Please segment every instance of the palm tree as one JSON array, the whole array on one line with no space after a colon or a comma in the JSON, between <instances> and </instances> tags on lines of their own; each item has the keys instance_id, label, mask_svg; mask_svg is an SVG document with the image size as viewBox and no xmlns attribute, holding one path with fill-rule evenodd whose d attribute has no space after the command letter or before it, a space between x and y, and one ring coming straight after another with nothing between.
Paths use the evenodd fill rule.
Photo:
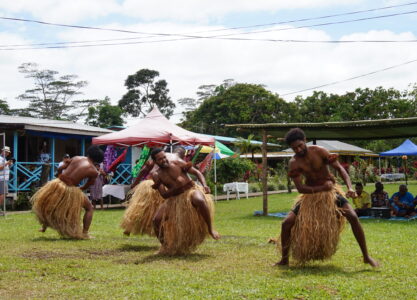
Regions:
<instances>
[{"instance_id":1,"label":"palm tree","mask_svg":"<svg viewBox=\"0 0 417 300\"><path fill-rule=\"evenodd\" d=\"M258 151L261 147L260 144L254 144L253 141L254 134L251 134L245 139L241 137L237 138L237 141L234 142L234 145L238 147L241 154L245 153L251 153L252 161L254 161L254 153Z\"/></svg>"}]
</instances>

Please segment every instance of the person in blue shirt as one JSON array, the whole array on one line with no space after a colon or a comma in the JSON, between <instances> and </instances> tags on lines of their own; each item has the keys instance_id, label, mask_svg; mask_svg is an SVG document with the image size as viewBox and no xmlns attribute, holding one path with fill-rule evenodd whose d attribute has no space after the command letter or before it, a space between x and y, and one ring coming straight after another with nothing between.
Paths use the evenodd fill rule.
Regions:
<instances>
[{"instance_id":1,"label":"person in blue shirt","mask_svg":"<svg viewBox=\"0 0 417 300\"><path fill-rule=\"evenodd\" d=\"M399 186L399 192L394 193L390 199L390 205L392 213L394 216L410 218L409 217L416 215L415 210L414 196L410 193L408 191L407 185L403 184Z\"/></svg>"}]
</instances>

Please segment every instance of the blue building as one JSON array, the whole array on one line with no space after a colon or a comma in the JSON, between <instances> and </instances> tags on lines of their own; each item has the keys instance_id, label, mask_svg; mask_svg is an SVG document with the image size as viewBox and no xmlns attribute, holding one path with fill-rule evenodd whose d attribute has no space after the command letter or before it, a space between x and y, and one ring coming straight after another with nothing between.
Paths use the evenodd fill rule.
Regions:
<instances>
[{"instance_id":1,"label":"blue building","mask_svg":"<svg viewBox=\"0 0 417 300\"><path fill-rule=\"evenodd\" d=\"M42 171L43 165L50 164L49 179L54 178L58 164L62 159L64 154L68 153L71 157L78 155L85 155L85 151L91 144L91 138L112 132L111 130L75 123L68 121L41 119L27 117L23 117L0 115L0 133L5 133L6 137L6 145L10 147L12 152L12 156L16 159L16 163L11 167L9 186L9 193L15 194L20 191L28 191L33 183L39 182ZM127 159L128 164L122 164L118 166L122 171L113 178L113 182L119 183L124 183L130 181L130 173L131 167L130 160Z\"/></svg>"}]
</instances>

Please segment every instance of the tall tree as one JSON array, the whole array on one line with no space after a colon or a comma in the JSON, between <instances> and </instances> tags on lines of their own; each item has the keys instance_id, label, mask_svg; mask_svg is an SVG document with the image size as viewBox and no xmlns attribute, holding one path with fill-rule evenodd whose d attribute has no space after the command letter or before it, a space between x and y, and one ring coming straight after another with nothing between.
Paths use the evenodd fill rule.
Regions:
<instances>
[{"instance_id":1,"label":"tall tree","mask_svg":"<svg viewBox=\"0 0 417 300\"><path fill-rule=\"evenodd\" d=\"M168 95L169 90L167 87L168 83L164 80L155 80L159 75L158 71L146 69L141 69L134 74L128 76L125 82L125 85L129 91L120 99L118 104L125 114L134 116L135 117L147 114L154 106L158 107L162 114L169 118L173 113L175 105Z\"/></svg>"},{"instance_id":2,"label":"tall tree","mask_svg":"<svg viewBox=\"0 0 417 300\"><path fill-rule=\"evenodd\" d=\"M246 139L241 137L238 137L236 142L235 140L234 145L238 147L239 149L240 154L244 154L251 153L251 157L252 161L255 161L254 156L255 152L261 150L261 145L259 144L254 144L253 142L254 134L249 134L249 135Z\"/></svg>"},{"instance_id":3,"label":"tall tree","mask_svg":"<svg viewBox=\"0 0 417 300\"><path fill-rule=\"evenodd\" d=\"M292 108L292 104L287 103L276 95L268 91L262 85L246 84L238 84L225 88L219 88L218 94L207 99L194 111L186 113L186 118L182 124L187 129L203 133L222 135L234 135L234 129L228 128L224 126L225 124L246 123L288 122L291 115L289 112Z\"/></svg>"},{"instance_id":4,"label":"tall tree","mask_svg":"<svg viewBox=\"0 0 417 300\"><path fill-rule=\"evenodd\" d=\"M68 75L58 76L58 71L48 70L40 70L37 64L33 63L25 63L18 67L20 73L24 73L26 78L30 78L34 80L34 88L26 90L24 94L22 94L17 98L23 101L28 101L29 105L26 111L32 116L37 117L51 119L74 119L70 111L74 108L74 106L71 99L75 96L81 94L80 89L87 85L87 81L77 81L78 76L74 75Z\"/></svg>"},{"instance_id":5,"label":"tall tree","mask_svg":"<svg viewBox=\"0 0 417 300\"><path fill-rule=\"evenodd\" d=\"M110 100L107 96L104 100L99 100L97 106L92 106L88 108L88 115L85 124L98 127L105 128L112 126L123 126L122 111L119 106L115 105L111 105Z\"/></svg>"},{"instance_id":6,"label":"tall tree","mask_svg":"<svg viewBox=\"0 0 417 300\"><path fill-rule=\"evenodd\" d=\"M11 114L9 106L7 101L3 100L0 99L0 114L7 115Z\"/></svg>"},{"instance_id":7,"label":"tall tree","mask_svg":"<svg viewBox=\"0 0 417 300\"><path fill-rule=\"evenodd\" d=\"M213 96L218 95L237 83L232 79L227 79L222 82L219 86L213 85L202 85L198 87L197 93L197 99L188 97L179 99L178 102L184 109L183 115L185 116L188 112L193 111L201 105L203 101Z\"/></svg>"}]
</instances>

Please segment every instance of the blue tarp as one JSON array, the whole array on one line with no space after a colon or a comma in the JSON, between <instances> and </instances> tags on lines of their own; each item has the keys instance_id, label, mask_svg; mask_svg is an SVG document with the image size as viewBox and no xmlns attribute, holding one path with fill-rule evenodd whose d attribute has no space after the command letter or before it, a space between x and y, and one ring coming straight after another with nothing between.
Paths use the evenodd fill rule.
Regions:
<instances>
[{"instance_id":1,"label":"blue tarp","mask_svg":"<svg viewBox=\"0 0 417 300\"><path fill-rule=\"evenodd\" d=\"M411 218L399 217L392 217L387 219L379 218L368 216L361 216L360 219L375 219L379 220L398 221L404 221L417 220L417 216L409 217ZM284 218L289 214L285 212L278 212L276 213L269 213L268 216L273 217ZM254 214L254 216L262 216L264 212L260 211L255 211Z\"/></svg>"},{"instance_id":2,"label":"blue tarp","mask_svg":"<svg viewBox=\"0 0 417 300\"><path fill-rule=\"evenodd\" d=\"M400 146L394 149L384 152L380 153L381 156L393 156L412 155L417 155L417 145L416 145L408 139L407 140L403 142Z\"/></svg>"}]
</instances>

